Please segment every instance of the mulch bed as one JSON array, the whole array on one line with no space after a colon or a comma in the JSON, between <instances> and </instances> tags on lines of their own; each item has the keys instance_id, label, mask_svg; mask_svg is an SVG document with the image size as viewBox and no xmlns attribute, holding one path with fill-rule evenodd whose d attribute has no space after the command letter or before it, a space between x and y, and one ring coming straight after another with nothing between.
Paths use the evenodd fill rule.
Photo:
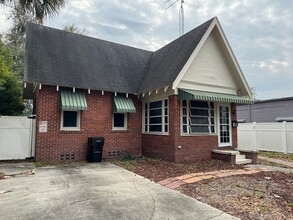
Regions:
<instances>
[{"instance_id":1,"label":"mulch bed","mask_svg":"<svg viewBox=\"0 0 293 220\"><path fill-rule=\"evenodd\" d=\"M293 219L293 174L286 174L279 172L262 172L257 174L233 176L210 180L205 180L192 184L188 184L181 186L179 190L183 193L197 199L232 215L244 219L266 219L271 220L284 219Z\"/></svg>"},{"instance_id":2,"label":"mulch bed","mask_svg":"<svg viewBox=\"0 0 293 220\"><path fill-rule=\"evenodd\" d=\"M204 180L191 184L185 184L176 189L187 195L197 199L241 219L266 219L270 220L287 219L293 219L293 173L289 174L278 172L263 172L255 174L233 176L214 179ZM243 168L243 165L231 165L225 162L214 160L190 164L175 163L161 160L149 159L148 158L143 160L111 161L117 165L123 167L138 174L156 182L172 177L183 175L189 173L204 172L227 169L236 169Z\"/></svg>"},{"instance_id":3,"label":"mulch bed","mask_svg":"<svg viewBox=\"0 0 293 220\"><path fill-rule=\"evenodd\" d=\"M206 172L218 170L223 169L239 169L243 167L242 165L230 165L229 163L217 160L212 160L203 162L193 163L177 163L156 159L145 158L140 160L118 160L110 161L113 163L124 168L133 172L149 179L153 181L158 182L165 179L170 177L174 177L190 173L202 172Z\"/></svg>"}]
</instances>

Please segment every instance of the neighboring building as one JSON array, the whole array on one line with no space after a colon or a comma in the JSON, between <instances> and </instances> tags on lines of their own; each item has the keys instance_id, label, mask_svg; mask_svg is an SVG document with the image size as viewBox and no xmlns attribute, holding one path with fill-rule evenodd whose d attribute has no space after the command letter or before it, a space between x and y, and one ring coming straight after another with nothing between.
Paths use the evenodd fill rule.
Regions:
<instances>
[{"instance_id":1,"label":"neighboring building","mask_svg":"<svg viewBox=\"0 0 293 220\"><path fill-rule=\"evenodd\" d=\"M237 147L237 128L231 128L232 120L236 120L236 104L250 104L251 92L237 61L219 23L217 18L213 18L168 44L155 52L148 51L33 24L27 26L27 37L24 82L26 98L34 98L34 112L37 116L36 151L36 161L82 160L86 159L88 137L100 136L105 138L103 158L117 157L121 151L126 151L135 156L143 155L177 162L206 160L211 158L211 150L220 147Z\"/></svg>"},{"instance_id":2,"label":"neighboring building","mask_svg":"<svg viewBox=\"0 0 293 220\"><path fill-rule=\"evenodd\" d=\"M274 122L289 121L293 121L293 97L289 97L285 98L281 98L258 101L255 101L253 105L241 105L237 106L237 118L239 122L243 122L247 123L254 122Z\"/></svg>"}]
</instances>

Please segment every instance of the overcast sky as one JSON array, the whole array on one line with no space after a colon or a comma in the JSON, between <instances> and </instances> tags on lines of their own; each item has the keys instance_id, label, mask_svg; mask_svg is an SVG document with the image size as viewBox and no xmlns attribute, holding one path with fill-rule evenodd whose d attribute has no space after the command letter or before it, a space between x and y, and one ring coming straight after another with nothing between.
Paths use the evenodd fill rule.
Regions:
<instances>
[{"instance_id":1,"label":"overcast sky","mask_svg":"<svg viewBox=\"0 0 293 220\"><path fill-rule=\"evenodd\" d=\"M293 96L293 0L288 0L184 0L184 14L185 32L189 31L212 17L217 16L250 86L255 87L258 98L263 99ZM99 0L70 0L61 12L58 17L47 19L45 25L61 29L67 24L74 24L81 29L85 28L89 36L149 50L155 50L170 42L178 37L178 17L180 4L176 3L166 11L165 8L176 0L109 0L105 1ZM8 25L4 21L6 10L0 9L0 23L2 32Z\"/></svg>"}]
</instances>

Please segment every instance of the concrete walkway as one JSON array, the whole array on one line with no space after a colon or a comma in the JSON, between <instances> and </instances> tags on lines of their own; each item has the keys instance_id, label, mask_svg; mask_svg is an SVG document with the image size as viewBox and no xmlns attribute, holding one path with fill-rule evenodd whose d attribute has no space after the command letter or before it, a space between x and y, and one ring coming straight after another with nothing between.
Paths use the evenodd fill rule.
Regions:
<instances>
[{"instance_id":1,"label":"concrete walkway","mask_svg":"<svg viewBox=\"0 0 293 220\"><path fill-rule=\"evenodd\" d=\"M262 167L246 167L248 168L240 169L224 170L220 170L209 172L192 173L176 177L170 178L168 178L164 180L159 182L159 184L160 184L167 187L171 189L174 189L184 184L189 184L197 182L206 179L218 178L236 175L247 175L265 171L269 171L269 169Z\"/></svg>"},{"instance_id":2,"label":"concrete walkway","mask_svg":"<svg viewBox=\"0 0 293 220\"><path fill-rule=\"evenodd\" d=\"M266 160L267 161L276 163L280 164L293 168L293 162L286 161L284 160L271 158L262 156L258 156L258 159Z\"/></svg>"},{"instance_id":3,"label":"concrete walkway","mask_svg":"<svg viewBox=\"0 0 293 220\"><path fill-rule=\"evenodd\" d=\"M292 169L288 168L285 168L276 166L264 165L253 164L249 164L244 167L251 168L263 168L268 170L269 171L276 171L280 172L289 173L289 174L293 173L293 167Z\"/></svg>"},{"instance_id":4,"label":"concrete walkway","mask_svg":"<svg viewBox=\"0 0 293 220\"><path fill-rule=\"evenodd\" d=\"M176 177L174 177L168 178L159 182L159 184L171 189L175 189L182 185L194 183L205 179L219 178L228 176L239 175L247 175L264 171L277 171L289 173L293 173L293 163L288 161L260 156L257 157L260 159L265 160L276 163L285 165L289 167L292 167L292 169L275 166L263 165L256 165L252 164L246 165L244 169L222 170L215 171L211 172L192 173Z\"/></svg>"},{"instance_id":5,"label":"concrete walkway","mask_svg":"<svg viewBox=\"0 0 293 220\"><path fill-rule=\"evenodd\" d=\"M0 180L0 207L1 219L22 219L26 220L33 219L99 219L111 219L134 220L138 219L147 220L199 219L204 220L210 219L217 220L230 220L235 218L219 210L185 195L156 183L150 181L140 176L112 164L103 162L101 163L62 167L47 167L37 168L34 175L25 172L23 171L33 168L28 165L14 164L0 164L0 172L7 174L23 172L23 175L19 175L2 180Z\"/></svg>"}]
</instances>

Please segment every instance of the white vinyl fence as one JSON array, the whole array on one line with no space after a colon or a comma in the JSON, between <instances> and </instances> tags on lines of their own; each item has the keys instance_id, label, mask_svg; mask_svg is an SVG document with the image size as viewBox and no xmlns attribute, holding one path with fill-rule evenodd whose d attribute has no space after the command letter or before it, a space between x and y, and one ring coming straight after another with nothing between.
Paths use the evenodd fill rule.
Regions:
<instances>
[{"instance_id":1,"label":"white vinyl fence","mask_svg":"<svg viewBox=\"0 0 293 220\"><path fill-rule=\"evenodd\" d=\"M1 116L0 119L0 160L24 159L30 157L34 157L35 153L35 119L28 119L27 117L11 116Z\"/></svg>"},{"instance_id":2,"label":"white vinyl fence","mask_svg":"<svg viewBox=\"0 0 293 220\"><path fill-rule=\"evenodd\" d=\"M286 122L264 123L257 123L239 123L238 130L238 148L240 149L255 150L270 151L286 153L293 153L293 122Z\"/></svg>"}]
</instances>

